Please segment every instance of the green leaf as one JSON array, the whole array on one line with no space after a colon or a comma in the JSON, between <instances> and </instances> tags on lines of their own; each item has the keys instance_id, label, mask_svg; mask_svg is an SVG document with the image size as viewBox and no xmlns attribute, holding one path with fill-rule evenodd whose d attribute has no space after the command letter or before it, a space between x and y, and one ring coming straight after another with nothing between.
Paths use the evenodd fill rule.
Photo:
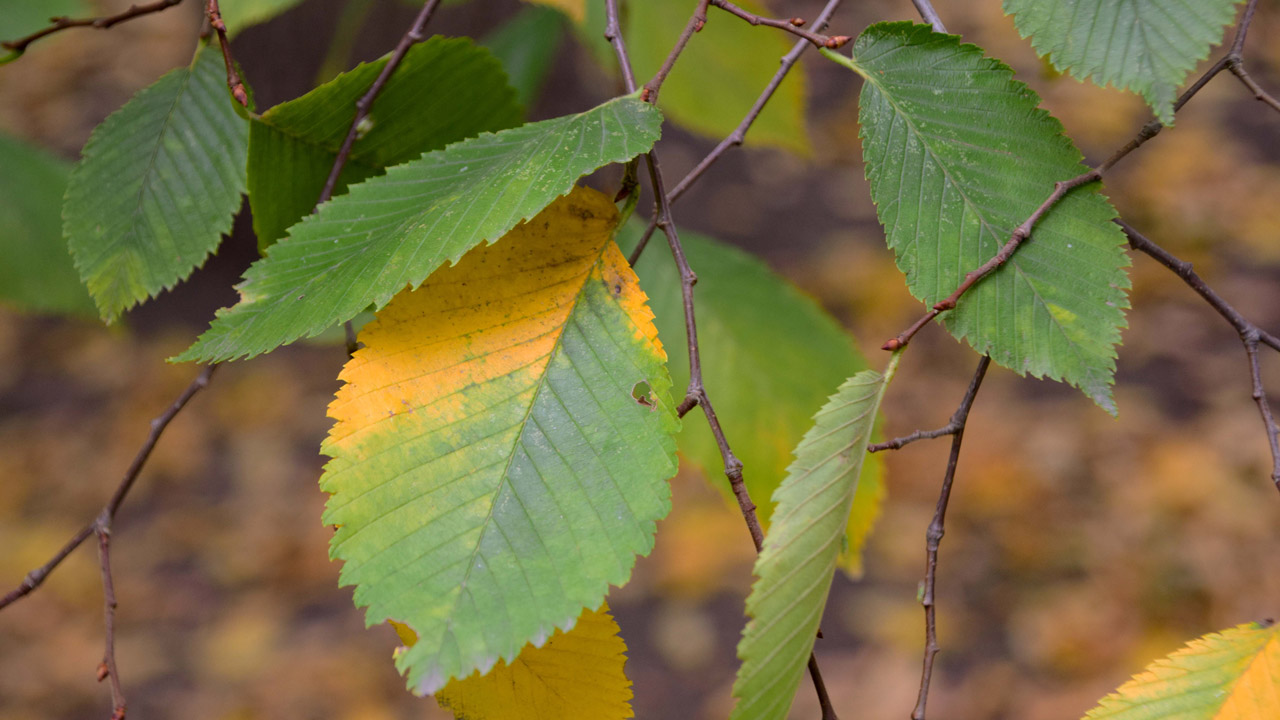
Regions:
<instances>
[{"instance_id":1,"label":"green leaf","mask_svg":"<svg viewBox=\"0 0 1280 720\"><path fill-rule=\"evenodd\" d=\"M743 464L748 491L758 500L771 497L786 475L793 451L834 388L851 375L869 367L844 330L819 305L750 254L696 233L683 231L679 234L688 259L699 278L695 293L704 382L729 441ZM663 243L647 250L635 266L655 314L659 333L668 352L674 385L682 391L688 382L687 342L679 275ZM861 572L861 547L883 497L882 463L876 455L864 467L855 514L848 529L850 550L841 564L853 573ZM679 438L679 452L701 468L712 483L728 493L718 447L706 422L687 422ZM632 248L641 231L634 223L625 230L620 246ZM773 507L765 502L757 510L767 529Z\"/></svg>"},{"instance_id":2,"label":"green leaf","mask_svg":"<svg viewBox=\"0 0 1280 720\"><path fill-rule=\"evenodd\" d=\"M1207 57L1210 46L1222 40L1224 26L1232 21L1239 0L1004 0L1003 11L1013 16L1020 35L1030 38L1038 54L1047 55L1053 66L1082 80L1091 78L1099 85L1109 84L1141 94L1152 107L1160 121L1167 126L1175 123L1173 106L1178 88L1199 61Z\"/></svg>"},{"instance_id":3,"label":"green leaf","mask_svg":"<svg viewBox=\"0 0 1280 720\"><path fill-rule=\"evenodd\" d=\"M220 0L219 8L229 35L233 36L245 29L254 25L264 23L300 4L304 0Z\"/></svg>"},{"instance_id":4,"label":"green leaf","mask_svg":"<svg viewBox=\"0 0 1280 720\"><path fill-rule=\"evenodd\" d=\"M734 130L777 71L781 57L791 50L791 36L748 24L725 13L714 13L685 49L660 91L659 104L672 122L719 141ZM656 73L671 50L672 44L686 24L696 3L680 0L649 0L628 3L624 32L638 82L643 82ZM796 66L748 132L746 143L780 147L804 154L811 152L804 116L804 67ZM736 4L751 12L769 14L759 3L744 1Z\"/></svg>"},{"instance_id":5,"label":"green leaf","mask_svg":"<svg viewBox=\"0 0 1280 720\"><path fill-rule=\"evenodd\" d=\"M349 185L383 173L383 169L486 131L497 131L519 124L521 112L498 61L486 50L475 46L467 39L448 39L437 36L410 49L376 101L366 123L367 132L357 140L334 193L343 194ZM249 195L259 246L264 248L285 235L288 228L312 211L348 131L357 100L364 95L386 63L386 59L363 64L299 98L273 107L251 124L249 147Z\"/></svg>"},{"instance_id":6,"label":"green leaf","mask_svg":"<svg viewBox=\"0 0 1280 720\"><path fill-rule=\"evenodd\" d=\"M226 85L223 61L218 49L200 45L190 66L173 70L135 96L94 130L71 177L63 208L64 231L77 266L104 319L111 323L123 310L176 284L202 263L229 230L246 184L247 125L235 110Z\"/></svg>"},{"instance_id":7,"label":"green leaf","mask_svg":"<svg viewBox=\"0 0 1280 720\"><path fill-rule=\"evenodd\" d=\"M0 299L23 309L34 311L96 315L94 306L76 272L62 233L60 214L70 168L69 164L50 154L0 133L0 230Z\"/></svg>"},{"instance_id":8,"label":"green leaf","mask_svg":"<svg viewBox=\"0 0 1280 720\"><path fill-rule=\"evenodd\" d=\"M1055 184L1088 170L1057 120L1037 106L1040 99L997 60L984 57L981 48L909 23L883 23L868 28L854 44L852 60L832 52L826 54L866 78L860 97L861 136L872 196L892 250L913 294L931 305L951 294L966 274L994 256L1018 226L1046 199ZM1047 213L1006 265L973 287L941 318L950 333L1014 372L1059 379L1077 386L1103 408L1115 413L1111 395L1116 351L1128 301L1124 234L1111 222L1117 213L1095 184L1076 189Z\"/></svg>"},{"instance_id":9,"label":"green leaf","mask_svg":"<svg viewBox=\"0 0 1280 720\"><path fill-rule=\"evenodd\" d=\"M885 391L901 354L894 353L884 374L865 370L846 381L814 418L814 424L798 447L788 477L773 497L775 504L773 524L755 566L756 581L745 605L750 618L737 651L742 661L732 693L739 700L730 719L768 720L785 718L812 651L833 576L871 432Z\"/></svg>"},{"instance_id":10,"label":"green leaf","mask_svg":"<svg viewBox=\"0 0 1280 720\"><path fill-rule=\"evenodd\" d=\"M528 7L480 41L481 45L488 48L501 62L517 94L518 100L527 110L535 100L550 71L563 38L564 23L559 12L546 7Z\"/></svg>"},{"instance_id":11,"label":"green leaf","mask_svg":"<svg viewBox=\"0 0 1280 720\"><path fill-rule=\"evenodd\" d=\"M445 262L455 262L476 244L497 239L520 222L533 216L556 197L567 192L578 178L608 163L625 161L649 149L660 133L661 113L634 97L617 98L586 112L531 124L465 141L389 169L386 174L357 185L293 227L290 236L268 249L267 256L253 265L240 285L241 303L220 312L208 331L177 360L229 359L257 355L349 319L372 304L381 307L406 286L415 287Z\"/></svg>"},{"instance_id":12,"label":"green leaf","mask_svg":"<svg viewBox=\"0 0 1280 720\"><path fill-rule=\"evenodd\" d=\"M609 586L626 582L637 555L650 552L657 523L671 508L667 479L675 473L675 419L663 352L635 276L612 240L618 214L608 196L580 187L494 244L473 249L455 265L435 272L419 289L399 294L359 336L364 344L341 373L344 384L329 410L336 422L322 450L331 457L320 485L332 495L322 522L338 526L331 553L344 562L340 581L356 585L355 602L366 607L368 624L393 620L411 629L418 639L396 657L416 693L435 693L451 679L486 672L500 659L510 664L528 641L540 647L556 629L568 630L584 608L599 608Z\"/></svg>"},{"instance_id":13,"label":"green leaf","mask_svg":"<svg viewBox=\"0 0 1280 720\"><path fill-rule=\"evenodd\" d=\"M1280 717L1280 629L1268 620L1264 623L1247 623L1225 631L1204 636L1166 657L1154 662L1087 713L1086 720L1256 720Z\"/></svg>"}]
</instances>

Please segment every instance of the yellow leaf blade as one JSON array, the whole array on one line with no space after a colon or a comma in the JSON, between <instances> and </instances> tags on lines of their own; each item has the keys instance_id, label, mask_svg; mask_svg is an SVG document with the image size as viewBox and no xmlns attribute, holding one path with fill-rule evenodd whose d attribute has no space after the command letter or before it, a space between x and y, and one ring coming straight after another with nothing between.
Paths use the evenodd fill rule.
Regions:
<instances>
[{"instance_id":1,"label":"yellow leaf blade","mask_svg":"<svg viewBox=\"0 0 1280 720\"><path fill-rule=\"evenodd\" d=\"M462 720L618 720L634 717L630 706L631 684L624 672L626 646L606 604L599 611L585 610L570 631L557 631L541 648L528 644L511 664L500 663L486 675L475 674L465 679L453 681L436 695L437 701Z\"/></svg>"}]
</instances>

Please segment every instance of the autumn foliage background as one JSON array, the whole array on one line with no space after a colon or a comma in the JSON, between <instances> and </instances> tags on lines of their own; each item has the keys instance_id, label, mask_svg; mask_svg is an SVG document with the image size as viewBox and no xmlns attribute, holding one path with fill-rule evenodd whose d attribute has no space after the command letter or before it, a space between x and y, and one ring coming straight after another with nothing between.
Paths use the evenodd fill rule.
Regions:
<instances>
[{"instance_id":1,"label":"autumn foliage background","mask_svg":"<svg viewBox=\"0 0 1280 720\"><path fill-rule=\"evenodd\" d=\"M1141 667L1203 633L1280 614L1280 577L1274 562L1280 517L1243 358L1232 330L1170 273L1141 256L1133 258L1133 305L1118 362L1115 421L1069 387L1028 380L994 367L971 417L942 553L939 586L940 669L930 707L952 720L1076 718ZM366 630L328 557L317 448L331 422L324 415L345 357L340 345L300 345L222 368L212 388L172 425L116 524L114 564L119 605L117 650L133 716L203 719L449 717L433 703L407 694L388 657L397 640L386 626ZM0 312L0 583L14 584L97 511L146 432L148 422L191 379L193 368L162 361L185 348L217 308L235 301L230 287L257 252L243 216L232 239L192 280L131 314L122 328ZM850 74L809 57L808 96L813 157L750 148L729 156L675 210L682 227L706 232L755 252L835 312L878 366L878 346L919 312L886 248L857 158L856 83ZM1280 134L1237 83L1209 85L1162 136L1108 176L1106 188L1122 214L1185 260L1263 328L1280 326L1280 195ZM637 717L716 718L726 716L753 553L739 516L704 479L686 470L673 481L674 510L659 527L656 549L609 600L627 641ZM915 589L923 571L923 539L947 452L944 441L912 446L887 458L889 501L867 548L865 578L854 584L838 574L817 649L837 707L856 708L864 720L905 717L916 696L923 629ZM0 129L74 157L101 118L167 69L187 62L199 19L193 5L103 32L54 37L0 73ZM101 589L92 551L83 548L31 599L0 614L0 720L100 717L106 690L91 682L101 651ZM1001 13L999 0L936 0L951 29L1011 64L1094 162L1130 137L1149 113L1141 99L1052 74ZM309 90L343 1L311 0L267 24L244 31L234 46L263 108ZM974 355L935 327L919 336L884 404L889 433L943 425L969 380ZM533 121L582 109L615 94L612 85L570 40L564 44ZM1263 2L1251 33L1250 70L1267 87L1280 81L1280 2ZM412 5L381 0L356 38L352 63L381 56L410 22ZM513 0L449 6L432 22L433 33L482 35L519 6ZM854 35L874 20L915 19L909 2L881 0L847 4L832 21L832 30ZM667 126L662 153L670 176L681 176L712 144ZM812 17L820 3L774 1L778 11ZM792 716L816 717L812 694L801 691ZM1280 386L1280 368L1269 362L1263 378Z\"/></svg>"}]
</instances>

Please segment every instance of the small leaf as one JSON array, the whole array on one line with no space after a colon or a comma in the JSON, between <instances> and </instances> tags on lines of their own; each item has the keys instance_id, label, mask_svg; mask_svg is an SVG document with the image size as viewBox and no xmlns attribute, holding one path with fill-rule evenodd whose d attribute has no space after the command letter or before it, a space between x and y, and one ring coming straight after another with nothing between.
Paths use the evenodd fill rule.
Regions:
<instances>
[{"instance_id":1,"label":"small leaf","mask_svg":"<svg viewBox=\"0 0 1280 720\"><path fill-rule=\"evenodd\" d=\"M219 51L202 44L189 67L173 70L142 91L97 127L84 147L82 160L72 172L63 208L64 230L77 267L104 319L111 323L123 311L184 279L207 258L230 228L246 184L247 125L235 110L226 86L224 63Z\"/></svg>"},{"instance_id":2,"label":"small leaf","mask_svg":"<svg viewBox=\"0 0 1280 720\"><path fill-rule=\"evenodd\" d=\"M344 194L348 185L381 174L386 168L483 132L508 128L520 123L521 112L498 61L486 50L475 46L467 39L448 39L436 36L411 48L382 91L366 121L370 129L357 140L333 194ZM249 147L249 195L259 247L264 248L284 236L288 228L313 210L350 126L355 104L367 91L387 62L385 58L357 67L297 99L273 107L251 124Z\"/></svg>"},{"instance_id":3,"label":"small leaf","mask_svg":"<svg viewBox=\"0 0 1280 720\"><path fill-rule=\"evenodd\" d=\"M732 692L738 700L730 720L785 719L812 651L833 576L876 414L900 356L894 353L884 374L866 370L848 379L814 418L814 424L796 450L796 459L789 469L789 475L775 494L773 522L755 566L756 581L745 605L750 618L737 651L742 661Z\"/></svg>"},{"instance_id":4,"label":"small leaf","mask_svg":"<svg viewBox=\"0 0 1280 720\"><path fill-rule=\"evenodd\" d=\"M792 49L792 37L780 32L765 32L723 12L715 12L686 48L659 92L659 104L671 120L683 127L718 140L734 130L778 70L780 58ZM685 0L646 0L628 4L624 31L638 82L646 82L662 65L696 4ZM811 151L804 116L805 73L802 66L794 67L745 137L748 144L781 147L806 155ZM736 3L747 11L768 14L758 2L745 0Z\"/></svg>"},{"instance_id":5,"label":"small leaf","mask_svg":"<svg viewBox=\"0 0 1280 720\"><path fill-rule=\"evenodd\" d=\"M394 620L411 628L420 639L396 659L412 690L432 694L452 679L487 671L497 660L513 660L527 642L539 645L558 628L568 628L584 608L600 607L609 585L625 584L637 555L651 551L656 522L670 510L668 479L676 471L674 434L679 426L671 405L665 359L637 280L611 239L618 217L612 201L595 191L579 188L494 244L474 249L455 266L437 271L421 288L398 295L359 336L364 344L342 372L344 384L329 410L336 422L322 450L331 457L320 484L331 495L323 522L340 527L332 541L332 556L343 560L342 585L356 585L355 602L366 607L369 624ZM650 388L647 405L636 402L631 392L642 383Z\"/></svg>"},{"instance_id":6,"label":"small leaf","mask_svg":"<svg viewBox=\"0 0 1280 720\"><path fill-rule=\"evenodd\" d=\"M511 664L501 662L487 674L454 681L435 695L440 705L452 711L458 720L569 720L580 718L595 720L623 720L634 716L630 706L631 684L624 672L626 646L606 604L597 611L584 610L570 631L557 631L541 648L528 644Z\"/></svg>"},{"instance_id":7,"label":"small leaf","mask_svg":"<svg viewBox=\"0 0 1280 720\"><path fill-rule=\"evenodd\" d=\"M264 23L300 4L304 0L220 0L219 9L230 36L234 36L243 30L254 25ZM203 10L203 0L200 4Z\"/></svg>"},{"instance_id":8,"label":"small leaf","mask_svg":"<svg viewBox=\"0 0 1280 720\"><path fill-rule=\"evenodd\" d=\"M291 229L290 237L270 247L266 257L252 265L240 286L241 303L220 313L206 333L176 360L215 360L257 355L305 336L313 336L371 306L383 307L400 289L417 286L444 262L455 262L477 244L495 240L569 190L579 177L608 163L625 161L649 149L660 135L661 114L635 97L617 98L581 114L557 118L467 140L389 169L386 174L355 186Z\"/></svg>"},{"instance_id":9,"label":"small leaf","mask_svg":"<svg viewBox=\"0 0 1280 720\"><path fill-rule=\"evenodd\" d=\"M25 310L95 316L96 310L75 269L62 233L60 212L70 170L69 164L54 156L0 133L0 230L0 299Z\"/></svg>"},{"instance_id":10,"label":"small leaf","mask_svg":"<svg viewBox=\"0 0 1280 720\"><path fill-rule=\"evenodd\" d=\"M859 100L864 157L878 216L912 293L930 306L952 293L967 273L989 260L1060 182L1085 172L1081 157L1055 118L1037 107L1039 98L1000 62L983 56L981 48L909 23L884 23L870 26L854 43L853 58L825 53L866 78ZM1009 262L969 290L941 320L950 333L1014 372L1059 379L1077 386L1105 410L1115 413L1111 388L1129 286L1124 234L1111 222L1117 213L1095 184L1074 190L1046 214Z\"/></svg>"},{"instance_id":11,"label":"small leaf","mask_svg":"<svg viewBox=\"0 0 1280 720\"><path fill-rule=\"evenodd\" d=\"M518 101L527 109L533 104L550 71L563 38L564 22L556 11L538 7L530 7L523 10L480 41L481 45L487 48L501 61L511 84L516 91Z\"/></svg>"},{"instance_id":12,"label":"small leaf","mask_svg":"<svg viewBox=\"0 0 1280 720\"><path fill-rule=\"evenodd\" d=\"M1280 630L1269 621L1265 623L1247 623L1225 631L1204 636L1166 657L1154 662L1087 713L1086 720L1255 720L1280 717Z\"/></svg>"},{"instance_id":13,"label":"small leaf","mask_svg":"<svg viewBox=\"0 0 1280 720\"><path fill-rule=\"evenodd\" d=\"M1199 61L1207 57L1210 46L1222 40L1224 26L1232 21L1239 0L1009 0L1003 0L1004 13L1012 14L1020 35L1030 38L1038 54L1047 55L1053 66L1082 80L1091 78L1099 85L1109 84L1142 94L1163 124L1173 126L1176 92Z\"/></svg>"},{"instance_id":14,"label":"small leaf","mask_svg":"<svg viewBox=\"0 0 1280 720\"><path fill-rule=\"evenodd\" d=\"M771 497L784 478L794 450L834 387L850 376L869 367L844 330L820 306L754 256L695 232L683 231L679 234L688 260L698 276L695 295L704 381L724 430L744 468L744 476L750 495L758 501ZM674 387L681 392L688 384L687 345L679 274L664 247L650 247L635 266L655 314L659 334L670 356ZM848 526L849 548L840 565L854 575L861 572L861 547L878 513L884 491L881 459L873 454L864 465L857 502ZM706 422L686 422L678 443L681 454L701 468L712 483L729 493L719 450ZM632 223L620 244L629 250L638 239L640 228ZM757 510L766 530L773 506L763 502Z\"/></svg>"}]
</instances>

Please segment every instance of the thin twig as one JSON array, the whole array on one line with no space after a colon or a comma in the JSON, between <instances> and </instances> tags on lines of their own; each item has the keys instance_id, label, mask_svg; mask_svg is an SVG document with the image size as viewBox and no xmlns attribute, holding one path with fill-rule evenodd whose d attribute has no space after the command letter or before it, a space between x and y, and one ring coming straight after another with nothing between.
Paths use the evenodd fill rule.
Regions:
<instances>
[{"instance_id":1,"label":"thin twig","mask_svg":"<svg viewBox=\"0 0 1280 720\"><path fill-rule=\"evenodd\" d=\"M725 472L758 554L763 549L764 534L756 512L757 507L751 499L743 478L743 464L732 451L703 383L698 337L694 310L693 289L697 279L686 258L671 213L657 154L652 150L645 158L657 207L658 224L664 232L681 277L681 288L687 338L690 378L685 399L676 410L682 418L696 405L702 408L722 458ZM618 26L617 0L606 0L607 36L613 46L628 87L635 88L635 82L624 40ZM808 667L821 708L823 720L838 720L826 688L815 656L811 652ZM698 7L705 11L705 2L700 2ZM649 102L655 101L651 93Z\"/></svg>"},{"instance_id":2,"label":"thin twig","mask_svg":"<svg viewBox=\"0 0 1280 720\"><path fill-rule=\"evenodd\" d=\"M917 332L942 312L954 308L962 295L975 284L991 274L1009 260L1017 249L1029 238L1036 223L1074 188L1099 179L1119 161L1160 133L1164 126L1156 119L1142 127L1136 136L1096 167L1072 179L1055 183L1054 190L1027 219L1013 231L1010 238L995 256L978 268L968 273L954 292L938 303L909 327L883 344L882 349L892 351L905 346ZM1174 103L1173 108L1176 113L1221 71L1241 62L1239 54L1252 19L1256 0L1251 0L1237 27L1235 39L1228 54L1219 60L1192 84Z\"/></svg>"},{"instance_id":3,"label":"thin twig","mask_svg":"<svg viewBox=\"0 0 1280 720\"><path fill-rule=\"evenodd\" d=\"M87 27L97 29L108 29L119 23L161 11L179 4L182 0L160 0L148 4L132 5L123 12L109 16L75 19L64 16L52 18L49 26L19 39L0 43L0 47L11 51L11 55L3 59L0 64L15 59L23 54L30 44L42 38L67 29L79 27Z\"/></svg>"},{"instance_id":4,"label":"thin twig","mask_svg":"<svg viewBox=\"0 0 1280 720\"><path fill-rule=\"evenodd\" d=\"M931 24L935 31L941 33L948 33L948 31L934 8L929 0L912 0L919 14L927 23Z\"/></svg>"},{"instance_id":5,"label":"thin twig","mask_svg":"<svg viewBox=\"0 0 1280 720\"><path fill-rule=\"evenodd\" d=\"M873 453L889 450L896 450L920 440L936 438L955 434L963 428L964 418L961 414L961 410L966 406L964 400L945 426L933 430L917 430L906 436L899 437L888 441L869 445L866 451ZM989 362L989 356L983 356L975 373L975 377L985 374L986 366ZM972 382L968 392L974 392Z\"/></svg>"},{"instance_id":6,"label":"thin twig","mask_svg":"<svg viewBox=\"0 0 1280 720\"><path fill-rule=\"evenodd\" d=\"M1228 68L1253 94L1256 99L1280 112L1280 101L1268 93L1257 83L1253 80L1244 67L1243 54L1243 49L1247 32L1256 10L1257 0L1250 0L1244 11L1229 53L1226 59Z\"/></svg>"},{"instance_id":7,"label":"thin twig","mask_svg":"<svg viewBox=\"0 0 1280 720\"><path fill-rule=\"evenodd\" d=\"M99 681L108 680L112 697L113 709L111 720L124 720L126 713L126 705L115 658L115 611L117 606L110 564L109 546L111 518L105 509L95 524L95 530L99 543L99 558L104 597L105 638L103 659L99 666L97 676Z\"/></svg>"},{"instance_id":8,"label":"thin twig","mask_svg":"<svg viewBox=\"0 0 1280 720\"><path fill-rule=\"evenodd\" d=\"M716 162L730 149L742 145L749 130L802 54L812 46L808 41L800 40L781 60L780 67L746 115L732 133L723 140L690 171L668 194L668 202L674 204ZM629 263L634 266L657 228L656 212L629 258ZM830 0L815 19L812 26L816 30L823 30L830 18L841 4L843 0Z\"/></svg>"},{"instance_id":9,"label":"thin twig","mask_svg":"<svg viewBox=\"0 0 1280 720\"><path fill-rule=\"evenodd\" d=\"M205 367L201 372L163 414L152 420L150 424L150 432L103 511L109 518L113 518L133 485L159 439L168 425L187 404L195 394L207 386L213 373L218 366L214 364ZM0 610L32 592L41 585L50 573L77 547L97 531L98 519L79 530L46 564L29 572L18 586L0 599Z\"/></svg>"},{"instance_id":10,"label":"thin twig","mask_svg":"<svg viewBox=\"0 0 1280 720\"><path fill-rule=\"evenodd\" d=\"M700 31L707 21L707 10L711 0L698 0L698 4L672 49L655 75L645 84L641 94L643 100L655 103L661 86L684 50L693 34ZM617 12L615 7L610 16L613 27L617 28ZM611 41L615 40L615 52L622 40L620 33L615 33ZM628 85L629 92L634 92L634 77ZM624 68L630 69L630 63L628 59Z\"/></svg>"},{"instance_id":11,"label":"thin twig","mask_svg":"<svg viewBox=\"0 0 1280 720\"><path fill-rule=\"evenodd\" d=\"M829 49L835 49L843 46L852 40L852 36L830 36L805 30L803 26L808 22L802 18L796 17L785 19L778 19L768 18L751 13L726 0L711 0L711 4L744 20L750 24L757 26L761 25L781 29L797 36L816 47L823 47Z\"/></svg>"},{"instance_id":12,"label":"thin twig","mask_svg":"<svg viewBox=\"0 0 1280 720\"><path fill-rule=\"evenodd\" d=\"M359 135L361 126L370 113L374 102L411 47L424 39L423 31L441 0L427 0L410 28L401 39L380 73L364 95L356 103L356 112L316 204L318 206L329 200L332 196L340 175L348 160L353 146Z\"/></svg>"},{"instance_id":13,"label":"thin twig","mask_svg":"<svg viewBox=\"0 0 1280 720\"><path fill-rule=\"evenodd\" d=\"M931 684L934 660L939 650L936 631L935 590L939 546L945 532L945 517L953 484L967 419L990 362L989 356L983 356L979 362L967 391L951 420L956 426L953 433L950 453L934 515L926 534L926 572L921 600L925 615L926 639L922 665L922 672L917 702L911 714L912 720L924 720L928 694Z\"/></svg>"},{"instance_id":14,"label":"thin twig","mask_svg":"<svg viewBox=\"0 0 1280 720\"><path fill-rule=\"evenodd\" d=\"M1251 373L1251 393L1260 413L1267 436L1273 465L1271 476L1273 483L1280 489L1280 431L1274 418L1262 383L1258 357L1259 344L1263 344L1280 351L1280 339L1262 329L1247 319L1218 294L1195 272L1191 263L1181 260L1153 242L1123 220L1116 220L1117 224L1122 228L1128 238L1131 247L1148 255L1173 272L1198 294L1238 332L1247 355Z\"/></svg>"},{"instance_id":15,"label":"thin twig","mask_svg":"<svg viewBox=\"0 0 1280 720\"><path fill-rule=\"evenodd\" d=\"M240 77L231 53L226 26L222 19L218 0L207 0L205 12L210 25L217 35L226 70L228 88L233 96L240 105L247 108L249 103L247 91Z\"/></svg>"}]
</instances>

